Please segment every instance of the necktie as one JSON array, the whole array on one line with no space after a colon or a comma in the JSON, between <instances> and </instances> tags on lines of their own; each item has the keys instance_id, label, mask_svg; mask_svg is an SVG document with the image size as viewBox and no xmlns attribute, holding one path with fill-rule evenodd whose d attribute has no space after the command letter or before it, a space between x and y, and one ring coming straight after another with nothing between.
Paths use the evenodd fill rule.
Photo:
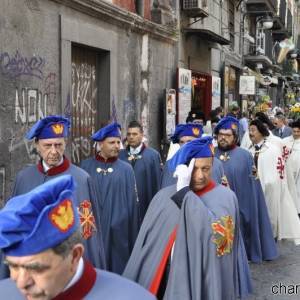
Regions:
<instances>
[{"instance_id":1,"label":"necktie","mask_svg":"<svg viewBox=\"0 0 300 300\"><path fill-rule=\"evenodd\" d=\"M254 160L255 166L257 169L258 163L259 150L261 149L261 146L255 145L255 147L254 145L255 149Z\"/></svg>"}]
</instances>

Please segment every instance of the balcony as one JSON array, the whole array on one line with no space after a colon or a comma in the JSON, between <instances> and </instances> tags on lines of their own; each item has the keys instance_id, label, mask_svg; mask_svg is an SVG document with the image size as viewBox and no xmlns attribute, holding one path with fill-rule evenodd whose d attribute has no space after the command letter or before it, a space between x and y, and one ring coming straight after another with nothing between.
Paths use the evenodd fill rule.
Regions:
<instances>
[{"instance_id":1,"label":"balcony","mask_svg":"<svg viewBox=\"0 0 300 300\"><path fill-rule=\"evenodd\" d=\"M279 12L273 19L274 23L273 28L273 37L274 41L280 41L286 38L289 38L292 34L292 16L290 10L287 11L286 2L281 0ZM286 14L287 16L287 21L286 18Z\"/></svg>"},{"instance_id":2,"label":"balcony","mask_svg":"<svg viewBox=\"0 0 300 300\"><path fill-rule=\"evenodd\" d=\"M277 7L277 0L248 0L246 3L247 12L250 14L259 15L269 13L274 15L275 13L276 15Z\"/></svg>"},{"instance_id":3,"label":"balcony","mask_svg":"<svg viewBox=\"0 0 300 300\"><path fill-rule=\"evenodd\" d=\"M280 31L284 29L285 25L285 21L286 11L287 7L286 2L285 0L281 0L280 3L279 9L276 14L275 16L274 14L273 20L274 24L272 29L274 30L272 31Z\"/></svg>"},{"instance_id":4,"label":"balcony","mask_svg":"<svg viewBox=\"0 0 300 300\"><path fill-rule=\"evenodd\" d=\"M209 16L208 9L208 0L183 0L182 3L182 9L186 16L190 17L191 18L196 18L196 17L200 18L204 18Z\"/></svg>"}]
</instances>

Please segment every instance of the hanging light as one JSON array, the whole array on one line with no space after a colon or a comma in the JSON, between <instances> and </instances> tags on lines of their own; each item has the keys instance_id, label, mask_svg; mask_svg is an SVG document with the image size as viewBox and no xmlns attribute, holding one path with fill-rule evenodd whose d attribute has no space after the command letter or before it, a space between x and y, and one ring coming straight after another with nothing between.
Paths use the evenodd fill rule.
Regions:
<instances>
[{"instance_id":1,"label":"hanging light","mask_svg":"<svg viewBox=\"0 0 300 300\"><path fill-rule=\"evenodd\" d=\"M273 18L269 16L265 16L267 17L264 17L261 21L263 29L271 29L273 26Z\"/></svg>"}]
</instances>

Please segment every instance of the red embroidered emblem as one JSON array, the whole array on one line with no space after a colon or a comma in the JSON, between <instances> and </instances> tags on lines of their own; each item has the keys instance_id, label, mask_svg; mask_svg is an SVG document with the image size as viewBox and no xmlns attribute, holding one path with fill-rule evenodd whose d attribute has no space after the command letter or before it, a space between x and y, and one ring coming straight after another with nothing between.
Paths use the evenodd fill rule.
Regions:
<instances>
[{"instance_id":1,"label":"red embroidered emblem","mask_svg":"<svg viewBox=\"0 0 300 300\"><path fill-rule=\"evenodd\" d=\"M234 228L235 228L233 220L231 216L225 216L220 218L222 219L217 221L211 224L214 236L212 241L216 244L217 256L223 256L223 255L231 253L233 245L234 237Z\"/></svg>"},{"instance_id":2,"label":"red embroidered emblem","mask_svg":"<svg viewBox=\"0 0 300 300\"><path fill-rule=\"evenodd\" d=\"M82 237L85 239L87 239L91 237L94 231L96 231L95 219L93 215L91 202L87 200L84 200L84 201L80 203L80 205L78 209L79 215L82 231Z\"/></svg>"},{"instance_id":3,"label":"red embroidered emblem","mask_svg":"<svg viewBox=\"0 0 300 300\"><path fill-rule=\"evenodd\" d=\"M289 149L285 146L283 146L282 155L282 159L283 157L284 162L286 162L288 158L290 153Z\"/></svg>"},{"instance_id":4,"label":"red embroidered emblem","mask_svg":"<svg viewBox=\"0 0 300 300\"><path fill-rule=\"evenodd\" d=\"M71 200L67 199L65 199L56 207L51 210L49 214L49 218L52 224L62 232L64 233L69 231L68 230L74 225L75 220L74 219L74 213L72 204Z\"/></svg>"},{"instance_id":5,"label":"red embroidered emblem","mask_svg":"<svg viewBox=\"0 0 300 300\"><path fill-rule=\"evenodd\" d=\"M283 179L284 177L284 166L282 157L278 157L277 167L276 167L278 171L280 179Z\"/></svg>"}]
</instances>

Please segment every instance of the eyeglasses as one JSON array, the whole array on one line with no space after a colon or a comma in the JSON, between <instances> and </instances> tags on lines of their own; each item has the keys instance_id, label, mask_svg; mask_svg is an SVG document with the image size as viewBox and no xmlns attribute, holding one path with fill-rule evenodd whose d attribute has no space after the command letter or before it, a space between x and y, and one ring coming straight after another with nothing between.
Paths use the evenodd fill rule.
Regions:
<instances>
[{"instance_id":1,"label":"eyeglasses","mask_svg":"<svg viewBox=\"0 0 300 300\"><path fill-rule=\"evenodd\" d=\"M226 137L224 138L229 137L233 136L233 134L231 134L217 133L219 134L216 136L221 137Z\"/></svg>"}]
</instances>

